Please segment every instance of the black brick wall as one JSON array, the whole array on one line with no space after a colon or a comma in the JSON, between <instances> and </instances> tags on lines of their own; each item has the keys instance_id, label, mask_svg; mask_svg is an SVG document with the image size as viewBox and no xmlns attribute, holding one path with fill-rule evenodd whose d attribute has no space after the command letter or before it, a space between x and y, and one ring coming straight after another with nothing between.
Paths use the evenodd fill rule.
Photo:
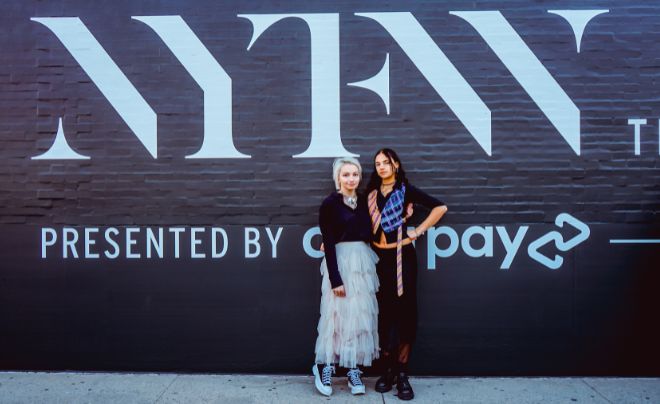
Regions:
<instances>
[{"instance_id":1,"label":"black brick wall","mask_svg":"<svg viewBox=\"0 0 660 404\"><path fill-rule=\"evenodd\" d=\"M510 272L498 270L499 263L462 257L448 260L443 271L422 271L419 353L412 364L422 373L448 374L660 374L655 315L659 263L657 246L613 248L607 238L660 236L660 184L658 132L660 108L660 5L643 1L414 1L306 1L274 2L194 1L87 2L4 1L0 20L0 224L2 229L0 298L7 327L0 334L4 352L1 368L184 370L209 371L304 371L312 355L318 296L318 262L303 256L298 245L304 229L316 224L318 204L332 189L329 158L291 158L307 149L311 132L309 31L301 20L287 19L273 26L247 51L253 27L240 13L340 12L342 142L348 150L358 154L368 173L373 151L389 145L401 155L412 183L445 201L451 210L441 224L463 229L471 225L535 226L540 236L560 212L568 212L591 226L593 236L582 250L570 253L562 270L552 272L520 257ZM230 225L240 237L242 226L283 226L295 236L283 241L295 254L249 262L237 253L219 275L213 264L171 260L128 262L39 261L39 226ZM141 15L180 15L233 79L233 134L236 147L251 159L185 159L201 147L203 128L203 92L151 28L129 17ZM487 155L386 31L375 22L352 14L367 11L411 11L492 111L492 156ZM581 111L581 156L574 152L473 28L448 12L454 10L499 10ZM78 16L158 115L158 158L154 160L54 34L30 17ZM373 93L344 85L369 77L381 68L386 52L390 53L391 115ZM610 8L587 25L579 54L568 22L546 10L561 9ZM51 146L60 116L71 148L92 158L86 161L31 161ZM634 156L633 130L628 118L649 118L641 133L641 155ZM220 312L234 328L213 317Z\"/></svg>"}]
</instances>

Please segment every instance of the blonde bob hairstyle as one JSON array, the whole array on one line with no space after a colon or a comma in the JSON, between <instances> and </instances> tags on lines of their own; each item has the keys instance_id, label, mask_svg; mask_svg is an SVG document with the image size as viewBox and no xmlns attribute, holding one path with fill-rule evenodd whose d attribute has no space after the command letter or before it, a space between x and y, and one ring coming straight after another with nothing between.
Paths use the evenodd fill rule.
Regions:
<instances>
[{"instance_id":1,"label":"blonde bob hairstyle","mask_svg":"<svg viewBox=\"0 0 660 404\"><path fill-rule=\"evenodd\" d=\"M333 163L333 178L335 185L336 190L340 190L340 186L339 177L341 168L348 163L357 167L360 180L362 179L362 168L359 162L356 158L350 157L341 157L336 159Z\"/></svg>"}]
</instances>

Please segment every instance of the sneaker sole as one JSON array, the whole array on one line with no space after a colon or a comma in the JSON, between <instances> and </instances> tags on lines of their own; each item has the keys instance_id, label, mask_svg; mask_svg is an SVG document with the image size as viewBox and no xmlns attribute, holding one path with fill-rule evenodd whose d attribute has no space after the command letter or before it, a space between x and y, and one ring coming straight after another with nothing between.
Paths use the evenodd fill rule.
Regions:
<instances>
[{"instance_id":1,"label":"sneaker sole","mask_svg":"<svg viewBox=\"0 0 660 404\"><path fill-rule=\"evenodd\" d=\"M312 372L314 376L315 380L315 386L318 392L323 395L326 396L330 396L332 393L332 389L328 392L324 391L324 390L327 386L323 385L321 381L320 375L319 375L317 366L315 364L312 369Z\"/></svg>"},{"instance_id":2,"label":"sneaker sole","mask_svg":"<svg viewBox=\"0 0 660 404\"><path fill-rule=\"evenodd\" d=\"M351 393L354 395L361 395L366 393L366 389L364 385L360 386L355 386L353 385L349 382L348 384L351 390Z\"/></svg>"}]
</instances>

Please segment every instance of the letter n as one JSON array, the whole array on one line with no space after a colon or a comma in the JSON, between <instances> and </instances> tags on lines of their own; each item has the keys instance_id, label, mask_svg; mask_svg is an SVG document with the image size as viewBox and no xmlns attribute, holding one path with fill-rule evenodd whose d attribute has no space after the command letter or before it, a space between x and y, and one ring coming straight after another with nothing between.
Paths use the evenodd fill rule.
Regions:
<instances>
[{"instance_id":1,"label":"letter n","mask_svg":"<svg viewBox=\"0 0 660 404\"><path fill-rule=\"evenodd\" d=\"M83 23L78 17L36 17L31 20L42 24L51 30L57 37L91 79L145 147L152 157L157 158L157 115L147 103ZM70 154L77 154L69 149Z\"/></svg>"}]
</instances>

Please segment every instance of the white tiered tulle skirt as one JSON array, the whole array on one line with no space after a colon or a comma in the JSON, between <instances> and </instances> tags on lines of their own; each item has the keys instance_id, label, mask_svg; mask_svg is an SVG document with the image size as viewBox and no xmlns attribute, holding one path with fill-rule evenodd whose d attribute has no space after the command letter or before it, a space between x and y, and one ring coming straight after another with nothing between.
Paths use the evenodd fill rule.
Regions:
<instances>
[{"instance_id":1,"label":"white tiered tulle skirt","mask_svg":"<svg viewBox=\"0 0 660 404\"><path fill-rule=\"evenodd\" d=\"M321 316L317 327L318 333L315 349L316 363L325 364L338 364L342 367L354 368L358 365L370 366L373 360L377 359L379 355L378 324L378 305L375 294L379 286L375 265L378 261L378 257L366 243L359 241L354 242L341 242L336 245L336 252L338 267L346 293L345 297L334 296L327 271L327 265L324 257L320 269L323 277L321 289L322 293L320 309Z\"/></svg>"}]
</instances>

